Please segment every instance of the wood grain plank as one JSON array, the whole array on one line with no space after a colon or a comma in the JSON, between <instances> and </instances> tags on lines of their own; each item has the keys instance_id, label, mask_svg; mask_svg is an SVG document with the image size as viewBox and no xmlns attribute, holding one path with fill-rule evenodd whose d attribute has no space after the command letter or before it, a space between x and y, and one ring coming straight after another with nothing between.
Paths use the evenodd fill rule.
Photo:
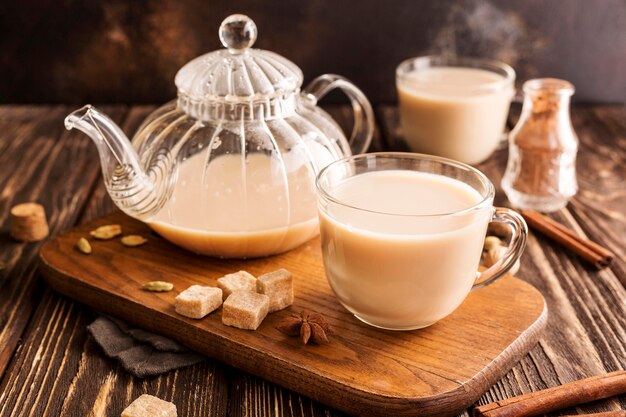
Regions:
<instances>
[{"instance_id":1,"label":"wood grain plank","mask_svg":"<svg viewBox=\"0 0 626 417\"><path fill-rule=\"evenodd\" d=\"M36 325L31 339L32 343L23 344L17 353L7 372L11 378L10 383L2 383L1 388L0 415L14 415L19 410L26 410L23 415L45 415L44 411L51 405L49 401L59 401L66 392L71 380L66 374L67 367L73 369L77 366L76 357L63 354L69 345L76 337L85 332L85 328L81 324L83 320L74 320L75 304L66 300L56 302L58 297L48 290L39 304L43 307L38 309L33 319ZM49 392L55 392L55 397L48 397ZM45 313L45 318L39 317Z\"/></svg>"},{"instance_id":2,"label":"wood grain plank","mask_svg":"<svg viewBox=\"0 0 626 417\"><path fill-rule=\"evenodd\" d=\"M626 246L623 241L626 234L626 186L624 182L626 176L626 111L623 106L581 106L576 108L573 123L580 140L580 147L577 168L585 174L578 176L580 191L569 207L573 220L580 225L580 233L612 249L617 257L611 268L623 286L626 285Z\"/></svg>"},{"instance_id":3,"label":"wood grain plank","mask_svg":"<svg viewBox=\"0 0 626 417\"><path fill-rule=\"evenodd\" d=\"M624 368L624 299L624 220L618 215L604 215L604 187L616 190L623 181L624 138L626 134L626 106L574 107L573 121L581 140L581 156L579 160L579 178L589 179L585 186L596 190L597 202L592 197L584 204L575 199L569 207L554 217L592 238L600 240L618 253L619 262L610 270L595 273L540 236L531 237L528 251L523 260L521 276L526 279L537 274L533 283L549 296L550 319L546 337L480 400L481 404L570 381L578 377ZM180 415L197 417L210 415L257 416L338 416L342 414L307 398L215 361L210 361L154 378L140 380L129 376L111 360L106 359L83 329L94 317L91 310L57 295L39 290L37 295L44 294L0 385L0 416L20 415L21 410L32 410L32 416L96 415L101 411L108 415L118 415L123 406L143 392L176 399ZM53 112L56 107L24 106L0 106L0 211L14 203L5 201L4 183L13 175L4 170L7 160L12 168L21 148L13 144L13 138L22 135L32 139L40 136L29 123L50 119L37 129L40 133L51 132L58 127L64 111ZM383 146L392 149L401 141L396 109L390 105L376 109ZM84 221L99 216L113 208L98 178L83 217ZM497 204L507 203L498 185L506 162L506 149L479 167L493 180L498 189ZM4 238L0 234L0 260L8 261L8 269L0 273L0 283L18 276L22 282L26 265L19 267L11 261L25 250L7 252ZM570 410L566 414L626 408L626 397L599 402ZM132 109L123 127L129 133L153 107ZM73 139L84 146L91 155L81 167L97 166L93 145L81 134ZM16 387L27 380L35 384L25 390L40 391L41 395L16 395ZM348 108L337 112L328 110L335 117L345 111L346 120L338 122L345 129L350 127ZM72 223L69 219L55 230L64 229ZM36 374L32 369L43 365L47 369ZM32 175L27 168L20 168L17 173ZM581 330L585 335L580 343L576 337ZM48 328L53 321L67 324ZM27 185L21 184L25 196L30 190ZM43 356L36 360L40 345ZM0 286L0 300L5 288ZM58 346L52 342L60 338Z\"/></svg>"},{"instance_id":4,"label":"wood grain plank","mask_svg":"<svg viewBox=\"0 0 626 417\"><path fill-rule=\"evenodd\" d=\"M623 251L625 231L624 210L626 194L624 186L626 149L624 145L626 133L626 106L577 106L572 109L572 120L581 141L578 162L579 193L566 208L552 216L576 231L617 250L618 258L609 270L595 271L576 257L542 236L531 233L519 276L536 286L547 299L550 314L546 334L534 349L478 402L481 404L561 384L585 377L626 368L626 295ZM383 106L378 109L383 135L390 149L406 151L396 106ZM476 166L489 177L496 187L496 204L509 205L499 184L506 165L507 150L497 150L486 162ZM626 398L622 397L583 406L571 413L604 411L626 408Z\"/></svg>"},{"instance_id":5,"label":"wood grain plank","mask_svg":"<svg viewBox=\"0 0 626 417\"><path fill-rule=\"evenodd\" d=\"M27 244L13 241L8 235L8 212L13 205L28 201L38 201L46 208L51 234L74 224L87 198L89 190L96 178L97 158L89 140L65 131L61 120L70 110L62 106L36 108L16 106L2 108L0 115L0 124L11 124L16 126L15 130L4 131L0 139L5 149L0 155L0 231L1 260L8 266L0 274L0 375L4 371L41 293L41 287L37 276L35 259L42 242Z\"/></svg>"},{"instance_id":6,"label":"wood grain plank","mask_svg":"<svg viewBox=\"0 0 626 417\"><path fill-rule=\"evenodd\" d=\"M40 341L33 340L21 346L14 356L14 352L35 309L49 308L50 315L62 308L59 304L38 303L45 287L37 273L36 257L43 242L27 244L15 242L8 237L8 212L13 205L26 201L39 201L46 209L52 235L74 224L83 210L90 192L99 172L99 160L91 140L75 132L65 132L62 121L71 108L62 106L48 107L1 107L0 123L9 123L19 126L18 133L12 137L2 136L2 143L8 143L6 150L0 156L0 188L0 214L2 221L0 240L2 251L0 256L7 266L0 274L0 373L4 374L0 387L2 398L0 405L3 414L7 409L5 405L22 398L23 392L12 390L9 386L29 387L14 377L36 378L30 369L38 369L40 356L35 355L36 362L24 362L23 358L33 351L33 346L40 346ZM43 332L41 338L48 338L53 329L46 325L48 314L38 321L30 324L29 335L37 336L39 331ZM124 107L107 107L105 109L115 119L121 120L126 111ZM22 373L16 372L26 366L29 372ZM54 371L48 375L55 375Z\"/></svg>"}]
</instances>

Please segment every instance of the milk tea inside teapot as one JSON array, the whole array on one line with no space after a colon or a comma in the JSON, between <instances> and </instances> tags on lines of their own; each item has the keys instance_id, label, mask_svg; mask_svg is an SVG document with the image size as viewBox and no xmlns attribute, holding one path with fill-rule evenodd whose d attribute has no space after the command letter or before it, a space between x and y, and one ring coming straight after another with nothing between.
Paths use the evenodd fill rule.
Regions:
<instances>
[{"instance_id":1,"label":"milk tea inside teapot","mask_svg":"<svg viewBox=\"0 0 626 417\"><path fill-rule=\"evenodd\" d=\"M332 161L366 150L372 137L374 123L372 109L363 93L346 79L336 75L321 75L300 92L304 75L294 63L272 52L253 48L258 29L251 19L243 15L233 15L224 20L219 30L219 37L226 49L215 51L193 59L178 71L175 80L179 98L164 105L148 116L139 128L131 143L113 121L95 108L88 105L68 115L64 123L68 129L77 128L90 136L98 147L106 187L115 204L127 214L145 222L163 237L180 246L198 253L223 257L255 257L288 251L318 234L315 181L318 172ZM354 113L354 128L349 142L335 121L317 106L317 101L334 88L340 88L350 99Z\"/></svg>"}]
</instances>

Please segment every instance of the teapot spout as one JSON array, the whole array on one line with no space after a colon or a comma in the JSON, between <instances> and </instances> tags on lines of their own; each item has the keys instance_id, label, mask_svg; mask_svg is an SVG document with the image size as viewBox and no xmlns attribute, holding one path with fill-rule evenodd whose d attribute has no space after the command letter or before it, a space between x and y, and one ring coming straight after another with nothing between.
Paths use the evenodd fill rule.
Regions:
<instances>
[{"instance_id":1,"label":"teapot spout","mask_svg":"<svg viewBox=\"0 0 626 417\"><path fill-rule=\"evenodd\" d=\"M76 128L88 135L96 145L99 153L104 181L108 192L114 203L123 211L130 216L143 220L147 219L156 213L162 206L157 188L154 181L142 168L137 155L130 142L119 126L103 113L89 104L68 115L65 119L65 127L69 130Z\"/></svg>"}]
</instances>

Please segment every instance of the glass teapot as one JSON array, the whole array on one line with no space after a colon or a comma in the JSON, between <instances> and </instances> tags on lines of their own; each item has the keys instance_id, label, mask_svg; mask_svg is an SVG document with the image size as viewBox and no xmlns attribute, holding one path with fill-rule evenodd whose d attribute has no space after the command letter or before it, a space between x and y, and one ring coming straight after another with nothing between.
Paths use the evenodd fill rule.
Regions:
<instances>
[{"instance_id":1,"label":"glass teapot","mask_svg":"<svg viewBox=\"0 0 626 417\"><path fill-rule=\"evenodd\" d=\"M180 69L175 78L179 98L164 105L149 115L139 128L131 142L111 119L89 104L65 117L66 129L77 128L90 136L97 146L107 190L115 204L127 214L144 222L169 241L197 253L223 257L256 257L288 251L317 235L318 229L314 180L318 172L332 161L366 150L372 138L374 122L372 109L364 94L346 79L336 75L321 75L300 92L304 75L294 63L272 52L251 48L257 37L256 24L245 15L232 15L223 21L219 30L220 40L227 49L215 51L195 58ZM340 88L350 99L354 113L354 125L350 142L346 139L337 123L324 111L317 107L317 101L334 88Z\"/></svg>"}]
</instances>

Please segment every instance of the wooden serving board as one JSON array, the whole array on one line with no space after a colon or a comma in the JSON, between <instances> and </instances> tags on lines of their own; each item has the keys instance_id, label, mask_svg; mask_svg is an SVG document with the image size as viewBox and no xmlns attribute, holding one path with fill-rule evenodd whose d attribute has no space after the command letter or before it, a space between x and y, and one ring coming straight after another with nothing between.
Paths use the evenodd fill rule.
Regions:
<instances>
[{"instance_id":1,"label":"wooden serving board","mask_svg":"<svg viewBox=\"0 0 626 417\"><path fill-rule=\"evenodd\" d=\"M324 274L318 238L284 255L250 260L223 260L195 255L178 248L152 233L147 226L120 213L116 212L50 239L41 250L40 258L43 275L55 290L105 313L116 316L145 329L173 338L195 350L346 412L362 415L396 416L405 415L422 416L454 414L472 404L510 369L537 341L546 323L547 312L544 298L534 287L516 278L506 277L492 285L472 293L457 311L445 319L426 329L404 332L383 331L363 324L339 305L328 285ZM188 319L175 313L172 300L181 291L193 284L216 285L216 279L225 274L242 269L256 275L282 267L294 273L296 301L291 308L268 315L257 331L247 331L221 325L221 309L201 320ZM303 309L317 311L325 316L336 332L328 345L301 345L298 339L286 337L275 328L280 318ZM75 242L97 226L114 223L121 224L125 234L141 234L149 238L148 244L134 248L123 247L119 239L91 242L93 253L86 256L75 249ZM153 280L164 280L174 283L175 289L166 293L151 293L140 290L140 284Z\"/></svg>"}]
</instances>

